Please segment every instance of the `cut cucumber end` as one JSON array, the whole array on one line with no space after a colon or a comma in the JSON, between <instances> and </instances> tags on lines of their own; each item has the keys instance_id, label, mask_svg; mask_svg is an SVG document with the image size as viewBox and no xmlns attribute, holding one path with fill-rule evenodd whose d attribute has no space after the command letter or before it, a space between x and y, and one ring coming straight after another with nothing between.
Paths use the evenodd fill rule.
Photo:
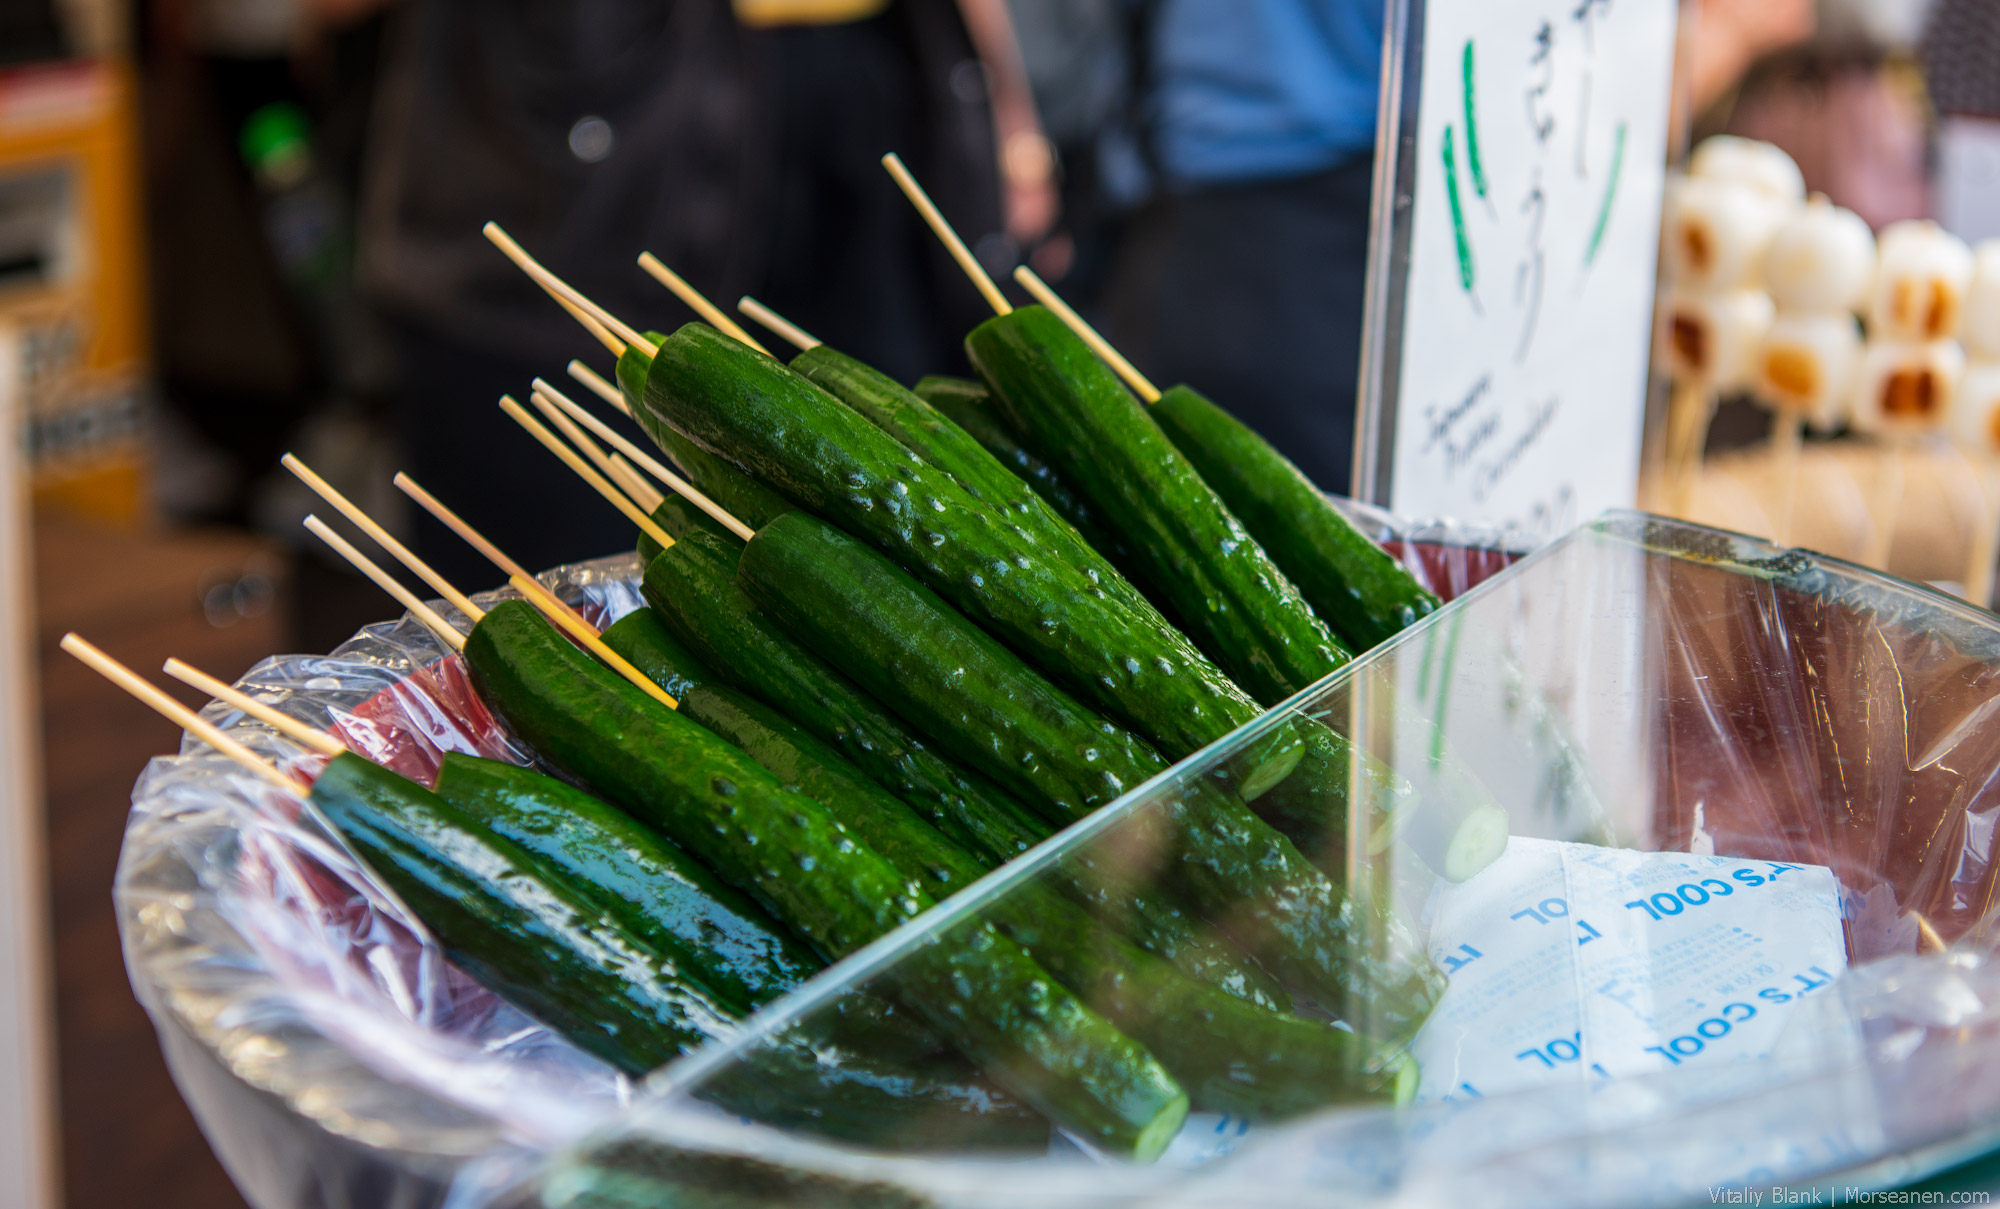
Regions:
<instances>
[{"instance_id":1,"label":"cut cucumber end","mask_svg":"<svg viewBox=\"0 0 2000 1209\"><path fill-rule=\"evenodd\" d=\"M1254 801L1289 777L1299 764L1305 752L1304 741L1296 740L1279 748L1250 770L1243 778L1241 796L1245 802Z\"/></svg>"},{"instance_id":2,"label":"cut cucumber end","mask_svg":"<svg viewBox=\"0 0 2000 1209\"><path fill-rule=\"evenodd\" d=\"M1414 1101L1421 1081L1421 1068L1419 1062L1406 1051L1395 1073L1393 1088L1393 1103L1399 1107L1408 1105Z\"/></svg>"},{"instance_id":3,"label":"cut cucumber end","mask_svg":"<svg viewBox=\"0 0 2000 1209\"><path fill-rule=\"evenodd\" d=\"M1510 819L1506 811L1493 803L1476 807L1466 815L1452 836L1447 847L1441 872L1446 879L1455 883L1464 882L1491 864L1504 852L1508 840Z\"/></svg>"},{"instance_id":4,"label":"cut cucumber end","mask_svg":"<svg viewBox=\"0 0 2000 1209\"><path fill-rule=\"evenodd\" d=\"M1131 1157L1135 1162L1148 1163L1155 1161L1173 1141L1183 1126L1190 1110L1189 1098L1184 1092L1164 1106L1151 1123L1145 1127L1134 1141Z\"/></svg>"}]
</instances>

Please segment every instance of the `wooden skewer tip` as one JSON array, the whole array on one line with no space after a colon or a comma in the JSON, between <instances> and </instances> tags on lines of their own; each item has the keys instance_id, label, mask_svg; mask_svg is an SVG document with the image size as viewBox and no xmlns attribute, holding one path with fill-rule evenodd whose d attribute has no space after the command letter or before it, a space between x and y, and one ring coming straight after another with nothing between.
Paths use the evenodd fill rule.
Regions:
<instances>
[{"instance_id":1,"label":"wooden skewer tip","mask_svg":"<svg viewBox=\"0 0 2000 1209\"><path fill-rule=\"evenodd\" d=\"M304 782L281 771L189 708L76 634L71 631L59 642L61 648L154 710L198 737L245 769L282 791L304 798L311 792Z\"/></svg>"},{"instance_id":2,"label":"wooden skewer tip","mask_svg":"<svg viewBox=\"0 0 2000 1209\"><path fill-rule=\"evenodd\" d=\"M343 538L316 515L308 515L304 522L305 527L319 537L386 592L455 653L463 650L464 638L437 613L384 569Z\"/></svg>"},{"instance_id":3,"label":"wooden skewer tip","mask_svg":"<svg viewBox=\"0 0 2000 1209\"><path fill-rule=\"evenodd\" d=\"M409 570L475 623L485 614L473 601L344 495L295 456L288 452L281 457L281 464L334 507Z\"/></svg>"},{"instance_id":4,"label":"wooden skewer tip","mask_svg":"<svg viewBox=\"0 0 2000 1209\"><path fill-rule=\"evenodd\" d=\"M881 162L955 260L998 315L1008 315L1014 309L991 277L942 214L896 153L892 152L882 157Z\"/></svg>"},{"instance_id":5,"label":"wooden skewer tip","mask_svg":"<svg viewBox=\"0 0 2000 1209\"><path fill-rule=\"evenodd\" d=\"M329 758L345 753L348 749L338 738L290 716L236 688L189 665L177 658L169 658L161 669L167 674L264 723L280 733Z\"/></svg>"},{"instance_id":6,"label":"wooden skewer tip","mask_svg":"<svg viewBox=\"0 0 2000 1209\"><path fill-rule=\"evenodd\" d=\"M618 388L579 360L571 360L566 368L570 376L591 390L607 403L629 417L632 411Z\"/></svg>"},{"instance_id":7,"label":"wooden skewer tip","mask_svg":"<svg viewBox=\"0 0 2000 1209\"><path fill-rule=\"evenodd\" d=\"M738 341L768 356L770 351L753 337L737 322L698 291L650 251L640 253L637 262L643 270L665 286L709 324Z\"/></svg>"}]
</instances>

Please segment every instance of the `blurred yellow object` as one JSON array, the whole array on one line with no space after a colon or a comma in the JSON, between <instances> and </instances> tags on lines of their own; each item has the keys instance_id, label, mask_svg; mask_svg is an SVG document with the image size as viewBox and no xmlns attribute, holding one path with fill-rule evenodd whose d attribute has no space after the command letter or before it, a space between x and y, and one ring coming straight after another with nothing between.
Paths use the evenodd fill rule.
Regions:
<instances>
[{"instance_id":1,"label":"blurred yellow object","mask_svg":"<svg viewBox=\"0 0 2000 1209\"><path fill-rule=\"evenodd\" d=\"M743 25L759 28L786 25L824 25L848 23L879 15L889 7L890 0L733 0L734 14Z\"/></svg>"},{"instance_id":2,"label":"blurred yellow object","mask_svg":"<svg viewBox=\"0 0 2000 1209\"><path fill-rule=\"evenodd\" d=\"M127 67L111 62L75 62L0 71L0 245L0 402L23 424L36 501L117 525L143 520L146 481L141 409L148 369L139 217L134 83Z\"/></svg>"}]
</instances>

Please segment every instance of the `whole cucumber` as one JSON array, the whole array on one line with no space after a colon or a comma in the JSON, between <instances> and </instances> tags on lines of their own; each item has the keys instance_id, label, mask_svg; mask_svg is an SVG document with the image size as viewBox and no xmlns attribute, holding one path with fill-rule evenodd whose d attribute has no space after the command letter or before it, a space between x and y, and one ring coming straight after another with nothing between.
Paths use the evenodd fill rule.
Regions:
<instances>
[{"instance_id":1,"label":"whole cucumber","mask_svg":"<svg viewBox=\"0 0 2000 1209\"><path fill-rule=\"evenodd\" d=\"M746 594L776 622L907 718L920 718L939 744L1029 800L1056 822L1072 822L1167 768L1152 749L1070 698L876 551L804 513L792 513L767 526L743 551L737 574ZM1411 957L1394 913L1351 902L1287 840L1210 781L1196 781L1132 816L1133 849L1162 854L1203 911L1284 982L1336 1011L1367 999L1370 1022L1388 1041L1404 1041L1419 1027L1442 988L1441 978L1420 952ZM1375 948L1385 937L1396 942L1386 958ZM1132 875L1099 870L1114 885Z\"/></svg>"},{"instance_id":2,"label":"whole cucumber","mask_svg":"<svg viewBox=\"0 0 2000 1209\"><path fill-rule=\"evenodd\" d=\"M819 742L827 744L989 869L1007 861L1051 835L1054 829L986 780L940 757L858 688L759 614L735 582L734 569L741 546L699 536L683 542L647 568L645 592L656 613L682 637L728 671L731 684L777 708ZM1191 976L1259 1002L1275 1006L1284 997L1276 984L1175 901L1157 894L1110 895L1065 861L1054 872L1066 890L1108 923Z\"/></svg>"},{"instance_id":3,"label":"whole cucumber","mask_svg":"<svg viewBox=\"0 0 2000 1209\"><path fill-rule=\"evenodd\" d=\"M1174 386L1149 409L1163 431L1272 558L1319 615L1357 651L1372 647L1435 610L1440 602L1402 564L1357 529L1299 469L1250 428L1210 400L1186 386Z\"/></svg>"},{"instance_id":4,"label":"whole cucumber","mask_svg":"<svg viewBox=\"0 0 2000 1209\"><path fill-rule=\"evenodd\" d=\"M1093 505L1107 527L1123 534L1148 568L1147 581L1169 594L1178 615L1194 627L1199 645L1265 705L1274 705L1349 662L1349 653L1239 521L1106 365L1055 314L1032 305L982 322L965 340L972 361L1020 432L1033 433L1038 448Z\"/></svg>"},{"instance_id":5,"label":"whole cucumber","mask_svg":"<svg viewBox=\"0 0 2000 1209\"><path fill-rule=\"evenodd\" d=\"M1256 718L1259 706L1157 613L1111 596L1017 531L945 475L806 380L701 324L688 324L660 345L648 374L639 422L660 440L675 431L885 551L1071 689L1151 737L1177 759ZM1270 772L1254 768L1263 789L1297 764L1296 743L1273 748Z\"/></svg>"},{"instance_id":6,"label":"whole cucumber","mask_svg":"<svg viewBox=\"0 0 2000 1209\"><path fill-rule=\"evenodd\" d=\"M797 933L830 961L921 913L932 901L923 888L845 832L816 802L784 789L755 763L596 663L521 601L505 601L491 609L466 638L465 660L480 695L536 753L658 827ZM899 998L1021 1099L1090 1144L1143 1161L1157 1157L1186 1118L1187 1096L1148 1052L1061 988L1017 946L986 927L969 927L912 950L891 974Z\"/></svg>"}]
</instances>

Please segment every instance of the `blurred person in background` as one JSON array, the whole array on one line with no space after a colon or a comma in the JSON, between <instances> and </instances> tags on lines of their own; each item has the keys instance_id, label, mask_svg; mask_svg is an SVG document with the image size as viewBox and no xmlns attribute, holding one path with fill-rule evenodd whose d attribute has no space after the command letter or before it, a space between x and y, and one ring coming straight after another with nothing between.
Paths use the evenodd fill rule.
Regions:
<instances>
[{"instance_id":1,"label":"blurred person in background","mask_svg":"<svg viewBox=\"0 0 2000 1209\"><path fill-rule=\"evenodd\" d=\"M981 303L877 163L884 151L898 150L968 240L1001 269L1055 219L1052 171L1002 0L400 0L308 0L333 25L386 7L384 52L359 206L359 280L391 328L396 366L390 397L412 474L535 568L612 552L632 544L630 527L496 410L502 392L524 397L536 374L557 381L572 356L608 372L610 356L480 235L495 220L553 271L634 326L672 331L692 316L633 262L649 249L725 308L749 292L825 340L903 380L963 365L960 338L981 316ZM442 530L419 526L418 547L450 574L484 584L493 572Z\"/></svg>"},{"instance_id":2,"label":"blurred person in background","mask_svg":"<svg viewBox=\"0 0 2000 1209\"><path fill-rule=\"evenodd\" d=\"M1384 7L1380 0L1161 0L1141 5L1135 45L1135 156L1154 182L1154 195L1123 234L1107 283L1105 312L1113 342L1158 382L1184 382L1209 394L1270 440L1325 489L1344 492L1349 485Z\"/></svg>"}]
</instances>

